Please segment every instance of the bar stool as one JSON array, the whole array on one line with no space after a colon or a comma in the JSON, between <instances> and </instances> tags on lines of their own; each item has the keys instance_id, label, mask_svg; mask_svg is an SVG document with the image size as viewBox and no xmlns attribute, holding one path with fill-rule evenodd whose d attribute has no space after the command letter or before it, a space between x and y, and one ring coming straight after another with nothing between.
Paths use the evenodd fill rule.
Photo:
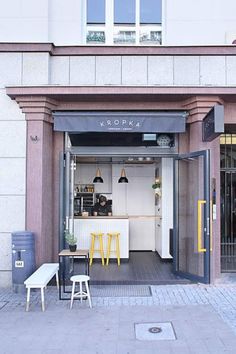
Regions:
<instances>
[{"instance_id":1,"label":"bar stool","mask_svg":"<svg viewBox=\"0 0 236 354\"><path fill-rule=\"evenodd\" d=\"M104 265L104 259L103 242L103 237L104 233L91 233L92 240L91 244L90 253L90 266L92 265L93 259L94 251L99 251L101 256L102 262L103 267ZM97 238L99 241L99 249L94 249L96 240Z\"/></svg>"},{"instance_id":2,"label":"bar stool","mask_svg":"<svg viewBox=\"0 0 236 354\"><path fill-rule=\"evenodd\" d=\"M88 298L90 308L92 308L90 293L89 289L88 282L90 279L90 277L86 275L75 275L70 278L70 279L73 283L72 286L71 301L70 305L70 309L72 309L73 302L74 298L80 298L81 303L84 297L86 297ZM75 287L76 283L79 283L80 291L76 293L75 292ZM83 283L85 283L86 291L83 291Z\"/></svg>"},{"instance_id":3,"label":"bar stool","mask_svg":"<svg viewBox=\"0 0 236 354\"><path fill-rule=\"evenodd\" d=\"M120 233L116 232L111 232L113 233L107 233L108 237L108 241L107 256L106 265L110 264L109 263L110 254L111 250L111 245L112 239L113 237L116 241L116 250L115 250L117 257L117 262L119 267L120 265L120 250L119 241Z\"/></svg>"}]
</instances>

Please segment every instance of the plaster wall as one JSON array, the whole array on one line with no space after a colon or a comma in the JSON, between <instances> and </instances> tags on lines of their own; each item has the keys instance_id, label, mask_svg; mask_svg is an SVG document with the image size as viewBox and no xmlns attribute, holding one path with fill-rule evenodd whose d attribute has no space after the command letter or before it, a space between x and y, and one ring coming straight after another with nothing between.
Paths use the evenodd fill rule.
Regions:
<instances>
[{"instance_id":1,"label":"plaster wall","mask_svg":"<svg viewBox=\"0 0 236 354\"><path fill-rule=\"evenodd\" d=\"M232 38L236 39L236 2L233 0L228 0L225 2L221 0L201 0L197 1L193 0L163 0L163 45L206 45L232 43Z\"/></svg>"},{"instance_id":2,"label":"plaster wall","mask_svg":"<svg viewBox=\"0 0 236 354\"><path fill-rule=\"evenodd\" d=\"M30 0L9 0L1 2L0 21L0 42L52 42L57 45L77 45L86 43L86 0L42 0L38 2ZM232 38L236 39L236 4L234 0L227 0L226 3L221 0L163 0L162 25L163 39L162 43L165 45L202 45L232 43ZM107 9L111 13L107 15L107 36L112 44L113 31L112 16L112 7L109 7L111 0L107 0Z\"/></svg>"},{"instance_id":3,"label":"plaster wall","mask_svg":"<svg viewBox=\"0 0 236 354\"><path fill-rule=\"evenodd\" d=\"M84 0L42 0L38 1L26 0L9 0L1 2L0 21L0 42L52 42L56 44L65 45L82 44L84 35L82 35L83 31L83 18L85 18L84 10Z\"/></svg>"}]
</instances>

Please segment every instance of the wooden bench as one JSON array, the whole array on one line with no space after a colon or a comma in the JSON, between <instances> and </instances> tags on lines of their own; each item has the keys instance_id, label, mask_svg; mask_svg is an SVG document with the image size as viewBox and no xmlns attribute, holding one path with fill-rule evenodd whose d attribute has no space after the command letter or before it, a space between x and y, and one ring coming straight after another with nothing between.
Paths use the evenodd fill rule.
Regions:
<instances>
[{"instance_id":1,"label":"wooden bench","mask_svg":"<svg viewBox=\"0 0 236 354\"><path fill-rule=\"evenodd\" d=\"M59 288L59 276L58 278L59 264L57 263L45 263L39 268L28 278L24 281L24 283L27 289L27 294L26 311L30 310L29 309L30 296L30 292L31 288L39 288L41 289L41 293L42 311L45 311L44 292L44 290L51 279L55 276L56 276L57 287Z\"/></svg>"}]
</instances>

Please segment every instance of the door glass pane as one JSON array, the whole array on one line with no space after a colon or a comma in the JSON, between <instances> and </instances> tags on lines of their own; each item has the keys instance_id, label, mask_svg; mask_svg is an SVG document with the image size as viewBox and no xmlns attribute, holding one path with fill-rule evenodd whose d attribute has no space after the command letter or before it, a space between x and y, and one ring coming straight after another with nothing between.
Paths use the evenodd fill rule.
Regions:
<instances>
[{"instance_id":1,"label":"door glass pane","mask_svg":"<svg viewBox=\"0 0 236 354\"><path fill-rule=\"evenodd\" d=\"M200 157L184 159L177 162L179 164L178 168L179 174L178 178L179 182L178 189L179 190L178 197L178 222L179 230L178 235L179 245L178 249L179 257L179 271L203 277L204 275L204 253L199 253L198 248L198 200L204 200L204 159L202 155ZM201 240L201 245L204 249L204 239L203 235L204 225L204 213L205 205L203 203L201 215L202 219L201 231L202 229Z\"/></svg>"}]
</instances>

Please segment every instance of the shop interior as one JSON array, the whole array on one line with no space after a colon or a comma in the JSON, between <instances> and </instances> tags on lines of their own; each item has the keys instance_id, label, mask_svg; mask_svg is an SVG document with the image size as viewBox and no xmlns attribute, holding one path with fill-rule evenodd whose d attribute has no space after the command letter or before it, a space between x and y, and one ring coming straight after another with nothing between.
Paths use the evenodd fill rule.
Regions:
<instances>
[{"instance_id":1,"label":"shop interior","mask_svg":"<svg viewBox=\"0 0 236 354\"><path fill-rule=\"evenodd\" d=\"M92 284L161 284L187 282L172 274L172 244L171 231L173 227L173 157L162 154L158 155L150 154L150 150L140 155L133 147L134 155L116 156L94 156L82 154L72 154L73 166L72 188L73 196L73 223L72 227L78 241L78 248L91 248L91 232L103 232L104 254L106 259L107 247L107 232L120 232L120 266L117 265L116 243L112 243L109 265L102 265L101 258L101 252L95 250L90 273ZM93 208L101 195L105 196L108 204L112 211L112 215L103 217L93 215ZM88 145L89 140L91 145L98 145L98 141L93 139L86 139ZM167 135L165 143L169 149L170 140ZM84 146L83 138L79 137L80 144ZM110 143L106 138L102 145ZM71 140L75 141L78 137L73 136Z\"/></svg>"}]
</instances>

